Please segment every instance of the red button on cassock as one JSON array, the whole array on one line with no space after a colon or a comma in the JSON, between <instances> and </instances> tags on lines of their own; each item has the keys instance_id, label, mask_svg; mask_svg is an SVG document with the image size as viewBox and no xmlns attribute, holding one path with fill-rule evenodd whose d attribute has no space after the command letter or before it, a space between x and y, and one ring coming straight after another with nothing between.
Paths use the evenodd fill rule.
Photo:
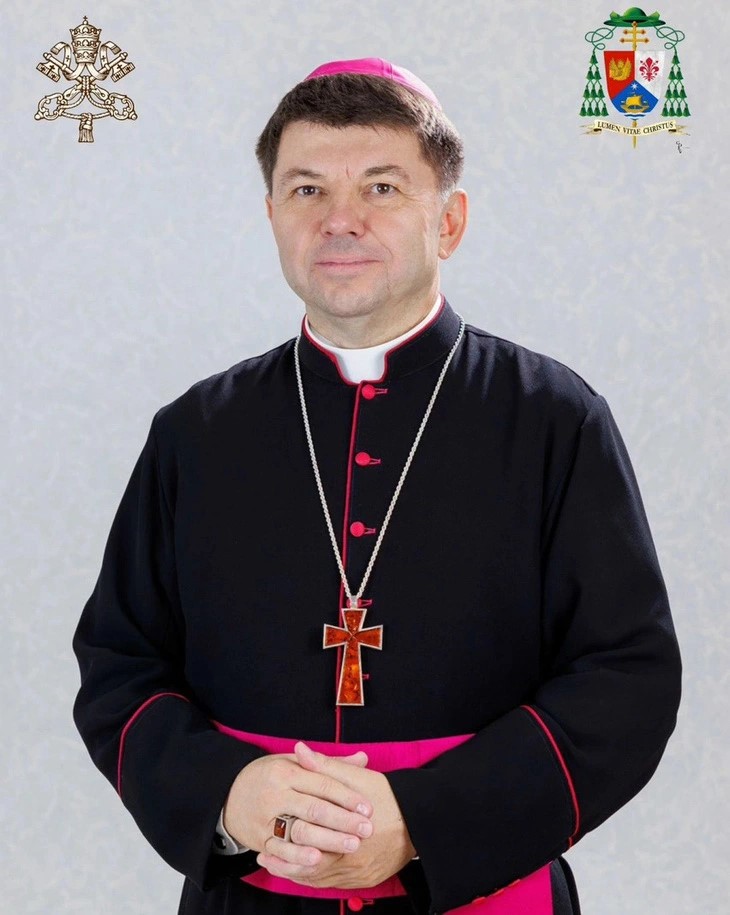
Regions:
<instances>
[{"instance_id":1,"label":"red button on cassock","mask_svg":"<svg viewBox=\"0 0 730 915\"><path fill-rule=\"evenodd\" d=\"M361 911L364 905L363 900L358 897L351 897L347 902L348 909L352 911L357 912Z\"/></svg>"},{"instance_id":2,"label":"red button on cassock","mask_svg":"<svg viewBox=\"0 0 730 915\"><path fill-rule=\"evenodd\" d=\"M363 451L356 454L355 458L355 462L361 467L368 466L371 462L371 458L368 453Z\"/></svg>"},{"instance_id":3,"label":"red button on cassock","mask_svg":"<svg viewBox=\"0 0 730 915\"><path fill-rule=\"evenodd\" d=\"M365 532L366 528L364 524L359 521L355 521L350 526L350 532L352 536L357 537L361 537Z\"/></svg>"},{"instance_id":4,"label":"red button on cassock","mask_svg":"<svg viewBox=\"0 0 730 915\"><path fill-rule=\"evenodd\" d=\"M361 393L362 397L367 400L371 400L380 395L384 395L388 393L388 388L377 387L369 383L362 386Z\"/></svg>"}]
</instances>

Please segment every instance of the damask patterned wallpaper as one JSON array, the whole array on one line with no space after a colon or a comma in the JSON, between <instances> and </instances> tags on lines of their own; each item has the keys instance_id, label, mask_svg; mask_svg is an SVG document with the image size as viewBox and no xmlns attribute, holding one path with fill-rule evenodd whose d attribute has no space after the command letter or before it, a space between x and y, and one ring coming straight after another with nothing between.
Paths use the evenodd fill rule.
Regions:
<instances>
[{"instance_id":1,"label":"damask patterned wallpaper","mask_svg":"<svg viewBox=\"0 0 730 915\"><path fill-rule=\"evenodd\" d=\"M670 595L685 662L685 692L679 725L656 775L639 797L569 852L587 915L718 913L728 911L727 840L730 627L728 623L728 238L729 146L724 68L729 36L727 15L697 0L660 7L663 18L687 34L679 52L690 113L683 136L660 133L633 143L625 136L584 133L591 119L580 117L591 50L583 36L609 16L609 3L547 4L531 0L476 2L291 0L96 4L2 0L3 62L1 206L3 466L2 814L3 912L149 914L175 911L182 879L155 856L88 757L70 718L79 676L69 643L83 605L93 588L109 526L154 412L198 380L295 335L302 307L281 276L253 151L255 139L281 96L319 63L336 58L382 56L413 70L433 88L466 141L470 224L460 249L442 270L443 292L468 321L568 363L608 399L632 455ZM134 99L137 120L96 119L92 142L78 143L78 120L34 120L39 99L71 85L42 76L35 64L85 16L136 65L125 77L99 85Z\"/></svg>"}]
</instances>

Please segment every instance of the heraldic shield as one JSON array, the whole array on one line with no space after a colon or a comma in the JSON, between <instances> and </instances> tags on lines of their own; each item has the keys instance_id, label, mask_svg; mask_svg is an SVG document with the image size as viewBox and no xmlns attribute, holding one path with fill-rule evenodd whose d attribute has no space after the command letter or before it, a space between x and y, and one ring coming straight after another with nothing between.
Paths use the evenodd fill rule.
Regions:
<instances>
[{"instance_id":1,"label":"heraldic shield","mask_svg":"<svg viewBox=\"0 0 730 915\"><path fill-rule=\"evenodd\" d=\"M686 128L676 120L689 118L690 113L677 47L685 38L685 33L672 27L655 12L649 15L637 7L630 7L622 14L614 12L597 28L585 34L585 40L593 45L579 114L583 118L594 118L593 123L584 133L595 136L606 133L631 137L635 148L639 136L647 137L683 133ZM630 119L630 126L607 120L612 114L611 105L622 117ZM657 121L657 116L668 120Z\"/></svg>"},{"instance_id":2,"label":"heraldic shield","mask_svg":"<svg viewBox=\"0 0 730 915\"><path fill-rule=\"evenodd\" d=\"M665 51L645 49L640 51L608 50L604 51L605 78L609 96L614 106L621 114L634 119L643 117L652 111L660 101L666 72Z\"/></svg>"}]
</instances>

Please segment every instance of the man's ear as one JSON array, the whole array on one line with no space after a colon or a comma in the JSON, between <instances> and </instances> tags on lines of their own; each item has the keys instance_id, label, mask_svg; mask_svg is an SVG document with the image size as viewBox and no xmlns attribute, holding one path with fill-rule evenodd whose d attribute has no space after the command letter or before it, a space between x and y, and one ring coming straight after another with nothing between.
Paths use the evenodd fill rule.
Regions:
<instances>
[{"instance_id":1,"label":"man's ear","mask_svg":"<svg viewBox=\"0 0 730 915\"><path fill-rule=\"evenodd\" d=\"M466 192L462 189L456 189L451 195L444 208L441 221L439 256L445 260L455 251L462 239L468 220L468 198Z\"/></svg>"},{"instance_id":2,"label":"man's ear","mask_svg":"<svg viewBox=\"0 0 730 915\"><path fill-rule=\"evenodd\" d=\"M267 193L265 197L265 201L268 220L272 220L272 201L271 196Z\"/></svg>"}]
</instances>

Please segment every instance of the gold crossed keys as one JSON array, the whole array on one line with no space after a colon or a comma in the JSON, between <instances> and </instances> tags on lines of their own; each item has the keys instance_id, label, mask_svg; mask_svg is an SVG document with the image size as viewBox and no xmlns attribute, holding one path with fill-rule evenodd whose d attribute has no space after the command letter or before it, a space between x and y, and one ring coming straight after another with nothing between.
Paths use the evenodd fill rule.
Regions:
<instances>
[{"instance_id":1,"label":"gold crossed keys","mask_svg":"<svg viewBox=\"0 0 730 915\"><path fill-rule=\"evenodd\" d=\"M57 83L62 75L73 83L63 92L46 95L39 102L35 120L55 120L61 116L79 120L79 142L93 142L93 120L110 116L117 120L135 120L137 116L132 99L125 95L108 91L98 83L111 75L112 81L117 82L134 69L134 64L127 60L127 52L123 52L114 42L100 43L101 30L88 22L88 18L84 16L83 23L70 30L72 43L59 42L43 55L44 60L35 68ZM69 110L79 106L86 99L102 112L72 112Z\"/></svg>"},{"instance_id":2,"label":"gold crossed keys","mask_svg":"<svg viewBox=\"0 0 730 915\"><path fill-rule=\"evenodd\" d=\"M362 629L367 609L350 607L341 610L345 626L340 628L325 623L324 630L323 648L327 648L345 645L340 675L336 705L364 706L363 688L363 677L361 661L361 646L382 649L383 625Z\"/></svg>"}]
</instances>

